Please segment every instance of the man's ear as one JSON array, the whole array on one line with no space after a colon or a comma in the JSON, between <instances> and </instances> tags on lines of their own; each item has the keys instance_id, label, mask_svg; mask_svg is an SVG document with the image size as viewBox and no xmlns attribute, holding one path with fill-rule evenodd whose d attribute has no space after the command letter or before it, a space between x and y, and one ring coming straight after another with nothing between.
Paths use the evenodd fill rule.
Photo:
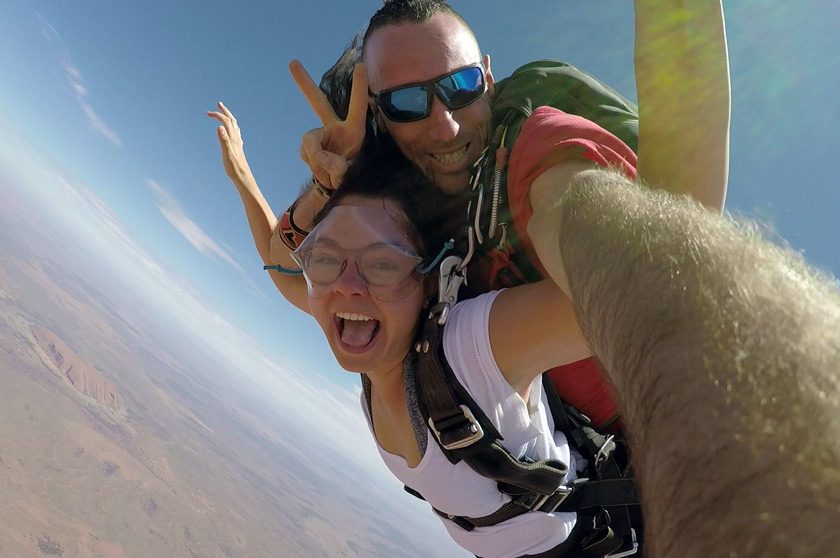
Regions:
<instances>
[{"instance_id":1,"label":"man's ear","mask_svg":"<svg viewBox=\"0 0 840 558\"><path fill-rule=\"evenodd\" d=\"M491 69L490 62L490 58L489 54L484 54L482 61L485 71L485 80L488 86L488 90L492 93L494 88L494 80Z\"/></svg>"}]
</instances>

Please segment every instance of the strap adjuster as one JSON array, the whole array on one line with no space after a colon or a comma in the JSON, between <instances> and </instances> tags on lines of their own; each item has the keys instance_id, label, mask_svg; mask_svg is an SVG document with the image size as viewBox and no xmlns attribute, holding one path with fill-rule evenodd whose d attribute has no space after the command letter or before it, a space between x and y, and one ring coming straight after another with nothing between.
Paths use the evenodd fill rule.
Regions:
<instances>
[{"instance_id":1,"label":"strap adjuster","mask_svg":"<svg viewBox=\"0 0 840 558\"><path fill-rule=\"evenodd\" d=\"M461 449L468 447L484 438L484 432L481 426L472 413L467 405L461 404L459 407L462 413L464 421L458 420L462 417L452 417L459 421L452 425L448 425L443 428L443 433L437 429L433 419L429 416L428 423L430 428L443 448L449 451ZM451 418L446 420L448 423L454 419Z\"/></svg>"},{"instance_id":2,"label":"strap adjuster","mask_svg":"<svg viewBox=\"0 0 840 558\"><path fill-rule=\"evenodd\" d=\"M631 548L625 551L620 552L616 551L616 552L604 555L604 558L622 558L636 554L638 551L638 543L635 529L631 527L630 531L631 539Z\"/></svg>"},{"instance_id":3,"label":"strap adjuster","mask_svg":"<svg viewBox=\"0 0 840 558\"><path fill-rule=\"evenodd\" d=\"M614 435L609 435L605 440L599 449L595 456L595 463L594 463L596 467L607 460L609 456L615 448L615 443L611 447L610 444L614 439Z\"/></svg>"},{"instance_id":4,"label":"strap adjuster","mask_svg":"<svg viewBox=\"0 0 840 558\"><path fill-rule=\"evenodd\" d=\"M553 493L540 497L538 501L530 508L533 510L549 513L556 511L574 490L572 486L561 485Z\"/></svg>"}]
</instances>

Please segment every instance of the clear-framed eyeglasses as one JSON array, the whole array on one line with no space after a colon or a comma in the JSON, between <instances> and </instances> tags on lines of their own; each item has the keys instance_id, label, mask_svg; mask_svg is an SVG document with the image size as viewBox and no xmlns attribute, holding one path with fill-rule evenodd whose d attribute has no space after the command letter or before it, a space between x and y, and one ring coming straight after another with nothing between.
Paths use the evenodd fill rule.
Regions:
<instances>
[{"instance_id":1,"label":"clear-framed eyeglasses","mask_svg":"<svg viewBox=\"0 0 840 558\"><path fill-rule=\"evenodd\" d=\"M308 284L311 296L322 297L327 295L350 265L355 266L356 272L365 284L371 296L384 301L395 301L403 298L416 288L422 275L420 268L422 258L403 246L380 242L373 243L365 247L351 250L343 248L336 242L322 238L310 243L304 243L299 249L292 253L292 257L300 267Z\"/></svg>"}]
</instances>

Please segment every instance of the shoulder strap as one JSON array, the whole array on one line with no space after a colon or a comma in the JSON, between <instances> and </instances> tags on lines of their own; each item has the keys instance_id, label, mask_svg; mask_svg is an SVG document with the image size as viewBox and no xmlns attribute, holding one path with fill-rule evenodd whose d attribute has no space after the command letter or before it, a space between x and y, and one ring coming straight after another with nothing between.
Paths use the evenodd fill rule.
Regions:
<instances>
[{"instance_id":1,"label":"shoulder strap","mask_svg":"<svg viewBox=\"0 0 840 558\"><path fill-rule=\"evenodd\" d=\"M438 319L446 303L438 303L431 311L423 326L422 335L416 347L418 351L418 372L415 376L419 407L442 451L452 463L463 461L479 474L519 489L546 495L554 493L562 483L568 467L557 460L546 460L530 463L519 461L500 443L502 437L486 415L456 378L443 354L442 338L443 326Z\"/></svg>"}]
</instances>

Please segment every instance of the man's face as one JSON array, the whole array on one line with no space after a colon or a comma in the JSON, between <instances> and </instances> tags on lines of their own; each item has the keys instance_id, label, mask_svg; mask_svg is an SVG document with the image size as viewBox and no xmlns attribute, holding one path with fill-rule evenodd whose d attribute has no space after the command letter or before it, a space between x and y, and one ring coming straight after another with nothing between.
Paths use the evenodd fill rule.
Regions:
<instances>
[{"instance_id":1,"label":"man's face","mask_svg":"<svg viewBox=\"0 0 840 558\"><path fill-rule=\"evenodd\" d=\"M375 31L368 39L364 53L364 60L368 69L371 90L376 93L404 85L426 81L482 61L480 51L471 33L455 18L446 14L438 14L426 22L386 26ZM406 123L393 122L380 115L379 122L386 127L403 153L446 192L454 193L462 190L468 186L471 165L478 159L488 140L490 124L490 91L493 81L489 66L489 56L483 59L488 92L476 102L460 109L449 110L436 95L432 100L431 114L422 120Z\"/></svg>"}]
</instances>

